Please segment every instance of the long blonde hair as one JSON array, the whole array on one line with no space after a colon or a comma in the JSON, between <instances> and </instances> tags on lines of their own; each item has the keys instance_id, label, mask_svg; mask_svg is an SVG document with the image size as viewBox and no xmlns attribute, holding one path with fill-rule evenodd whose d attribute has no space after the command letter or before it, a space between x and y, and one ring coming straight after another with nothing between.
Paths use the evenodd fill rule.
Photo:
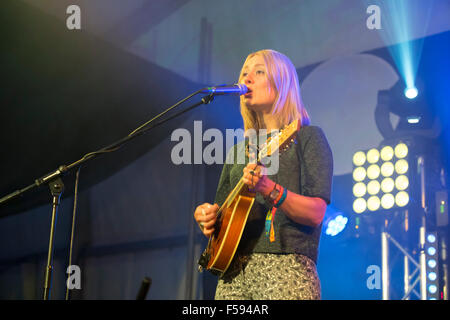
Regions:
<instances>
[{"instance_id":1,"label":"long blonde hair","mask_svg":"<svg viewBox=\"0 0 450 320\"><path fill-rule=\"evenodd\" d=\"M277 115L279 128L280 128L299 118L302 126L310 124L310 119L301 99L299 82L297 72L290 59L283 54L274 50L268 49L264 49L250 54L246 59L244 65L246 64L249 59L257 55L262 56L266 67L268 79L271 85L275 90L276 96L275 101L272 107L272 114ZM240 97L240 109L244 124L244 130L253 129L257 130L264 129L257 119L256 112L246 107L243 96ZM241 82L243 70L240 71L239 82Z\"/></svg>"}]
</instances>

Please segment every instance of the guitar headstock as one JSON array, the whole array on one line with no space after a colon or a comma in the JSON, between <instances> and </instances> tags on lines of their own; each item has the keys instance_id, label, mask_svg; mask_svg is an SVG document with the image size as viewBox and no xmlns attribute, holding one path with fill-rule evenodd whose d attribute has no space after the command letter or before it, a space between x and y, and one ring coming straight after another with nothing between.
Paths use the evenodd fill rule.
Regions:
<instances>
[{"instance_id":1,"label":"guitar headstock","mask_svg":"<svg viewBox=\"0 0 450 320\"><path fill-rule=\"evenodd\" d=\"M263 158L271 156L280 150L283 151L287 150L290 146L295 140L295 134L299 131L300 127L300 120L295 120L285 127L286 128L281 129L279 133L274 136L269 138L265 146L261 150L258 155L258 159L259 161Z\"/></svg>"}]
</instances>

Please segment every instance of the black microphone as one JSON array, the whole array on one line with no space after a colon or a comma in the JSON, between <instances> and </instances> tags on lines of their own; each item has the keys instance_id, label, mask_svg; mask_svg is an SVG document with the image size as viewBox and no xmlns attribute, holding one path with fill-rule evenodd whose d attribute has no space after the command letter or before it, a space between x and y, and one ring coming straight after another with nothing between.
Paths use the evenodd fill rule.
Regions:
<instances>
[{"instance_id":1,"label":"black microphone","mask_svg":"<svg viewBox=\"0 0 450 320\"><path fill-rule=\"evenodd\" d=\"M147 293L150 287L152 282L151 278L147 277L145 277L142 282L140 289L137 295L136 300L145 300Z\"/></svg>"},{"instance_id":2,"label":"black microphone","mask_svg":"<svg viewBox=\"0 0 450 320\"><path fill-rule=\"evenodd\" d=\"M217 95L242 95L247 93L248 92L248 88L243 84L235 84L233 85L226 85L222 86L210 87L205 88L200 91L202 93Z\"/></svg>"}]
</instances>

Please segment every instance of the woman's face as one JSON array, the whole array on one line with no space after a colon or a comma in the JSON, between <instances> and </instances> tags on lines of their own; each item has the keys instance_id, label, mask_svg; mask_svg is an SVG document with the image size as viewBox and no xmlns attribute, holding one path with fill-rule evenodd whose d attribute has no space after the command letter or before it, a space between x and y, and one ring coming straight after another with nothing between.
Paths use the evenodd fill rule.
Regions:
<instances>
[{"instance_id":1,"label":"woman's face","mask_svg":"<svg viewBox=\"0 0 450 320\"><path fill-rule=\"evenodd\" d=\"M245 105L250 109L256 112L270 112L275 101L276 93L275 95L275 90L271 85L268 78L268 73L266 69L263 57L256 55L247 60L243 67L240 79L240 83L245 84L249 90L243 97Z\"/></svg>"}]
</instances>

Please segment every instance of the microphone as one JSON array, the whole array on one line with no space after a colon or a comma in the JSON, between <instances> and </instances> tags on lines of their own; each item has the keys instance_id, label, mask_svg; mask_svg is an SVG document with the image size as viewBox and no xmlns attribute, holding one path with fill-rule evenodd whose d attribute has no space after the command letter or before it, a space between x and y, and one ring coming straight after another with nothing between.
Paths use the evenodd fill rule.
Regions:
<instances>
[{"instance_id":1,"label":"microphone","mask_svg":"<svg viewBox=\"0 0 450 320\"><path fill-rule=\"evenodd\" d=\"M201 90L200 93L210 94L217 95L242 95L247 93L248 92L248 88L243 84L235 84L233 85L228 85L212 87L208 87Z\"/></svg>"}]
</instances>

